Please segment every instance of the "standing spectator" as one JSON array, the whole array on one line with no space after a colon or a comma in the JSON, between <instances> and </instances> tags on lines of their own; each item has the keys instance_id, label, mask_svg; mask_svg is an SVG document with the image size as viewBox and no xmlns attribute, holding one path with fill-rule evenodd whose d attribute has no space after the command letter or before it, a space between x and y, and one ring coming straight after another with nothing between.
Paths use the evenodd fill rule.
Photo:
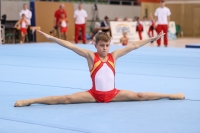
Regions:
<instances>
[{"instance_id":1,"label":"standing spectator","mask_svg":"<svg viewBox=\"0 0 200 133\"><path fill-rule=\"evenodd\" d=\"M31 25L32 12L28 9L27 4L23 4L23 8L19 14L20 16L20 18L22 18L22 14L26 15L25 16L26 21L28 25L27 34L28 32L28 41L31 42L32 40L32 33L30 29Z\"/></svg>"},{"instance_id":2,"label":"standing spectator","mask_svg":"<svg viewBox=\"0 0 200 133\"><path fill-rule=\"evenodd\" d=\"M153 18L153 16L154 15L150 14L150 18L149 22L150 20L149 24L149 28L148 33L149 37L154 37L154 32L155 26L155 22Z\"/></svg>"},{"instance_id":3,"label":"standing spectator","mask_svg":"<svg viewBox=\"0 0 200 133\"><path fill-rule=\"evenodd\" d=\"M110 37L110 32L109 19L106 15L104 18L104 21L101 22L102 32L104 32L108 34Z\"/></svg>"},{"instance_id":4,"label":"standing spectator","mask_svg":"<svg viewBox=\"0 0 200 133\"><path fill-rule=\"evenodd\" d=\"M54 16L54 29L56 30L56 34L58 38L60 38L60 34L59 30L60 26L59 20L62 19L62 14L64 14L64 17L67 18L67 14L65 8L64 10L65 5L64 4L60 4L59 9L55 11ZM51 33L54 31L49 32Z\"/></svg>"},{"instance_id":5,"label":"standing spectator","mask_svg":"<svg viewBox=\"0 0 200 133\"><path fill-rule=\"evenodd\" d=\"M79 32L81 28L82 34L82 40L85 45L86 43L86 28L87 16L88 18L87 12L83 9L82 8L82 4L80 4L79 3L78 8L74 13L75 23L75 43L78 43Z\"/></svg>"},{"instance_id":6,"label":"standing spectator","mask_svg":"<svg viewBox=\"0 0 200 133\"><path fill-rule=\"evenodd\" d=\"M138 37L139 35L140 40L142 40L142 36L143 28L143 24L139 17L138 16L137 21L136 32L138 32Z\"/></svg>"},{"instance_id":7,"label":"standing spectator","mask_svg":"<svg viewBox=\"0 0 200 133\"><path fill-rule=\"evenodd\" d=\"M168 44L167 31L168 33L168 26L170 19L170 17L171 13L169 8L165 7L165 1L163 0L161 0L160 7L156 9L155 14L154 12L156 23L157 21L157 28L156 28L158 35L162 30L165 33L164 38L164 44L166 48ZM157 42L157 43L159 47L161 43L161 39L158 39Z\"/></svg>"}]
</instances>

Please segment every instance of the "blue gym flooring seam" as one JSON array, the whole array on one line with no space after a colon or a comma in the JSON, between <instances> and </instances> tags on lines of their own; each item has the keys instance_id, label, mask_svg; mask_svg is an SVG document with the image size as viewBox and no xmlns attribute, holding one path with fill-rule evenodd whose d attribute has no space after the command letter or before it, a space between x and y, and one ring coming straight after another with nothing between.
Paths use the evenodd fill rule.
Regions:
<instances>
[{"instance_id":1,"label":"blue gym flooring seam","mask_svg":"<svg viewBox=\"0 0 200 133\"><path fill-rule=\"evenodd\" d=\"M46 85L40 84L28 83L20 82L10 81L6 81L0 80L0 82L14 83L19 84L25 84L30 85L43 86L54 87L63 88L74 89L85 90L89 90L87 89L80 88L68 87L60 86Z\"/></svg>"},{"instance_id":2,"label":"blue gym flooring seam","mask_svg":"<svg viewBox=\"0 0 200 133\"><path fill-rule=\"evenodd\" d=\"M129 73L117 71L116 73L122 74L137 75L153 76L156 77L168 77L175 78L190 79L200 79L200 78L186 77L171 76L159 75L146 74L134 73L130 73L129 71ZM57 69L64 70L62 69L67 70L76 70L85 71L89 72L89 70L76 69L70 68L64 68L66 69L62 68L57 68L43 67L32 67L35 68L46 68L53 69ZM13 67L16 65L7 65L9 66L13 66ZM28 67L26 66L18 66L21 67Z\"/></svg>"},{"instance_id":3,"label":"blue gym flooring seam","mask_svg":"<svg viewBox=\"0 0 200 133\"><path fill-rule=\"evenodd\" d=\"M8 81L4 81L0 80L0 82L14 83L19 84L25 84L29 85L42 86L54 87L63 88L72 89L85 90L89 90L87 89L80 88L68 87L60 86L46 85L39 84L27 83L18 82ZM199 99L186 99L184 100L195 101L200 101Z\"/></svg>"},{"instance_id":4,"label":"blue gym flooring seam","mask_svg":"<svg viewBox=\"0 0 200 133\"><path fill-rule=\"evenodd\" d=\"M195 101L200 102L200 100L196 99L186 99L188 98L184 99L190 101Z\"/></svg>"},{"instance_id":5,"label":"blue gym flooring seam","mask_svg":"<svg viewBox=\"0 0 200 133\"><path fill-rule=\"evenodd\" d=\"M57 59L70 59L75 60L73 59L80 60L82 59L80 58L75 58L61 57L57 58L59 57L51 57L47 56L49 57L41 56L34 56L30 55L32 56L28 55L24 56L25 55L12 55L0 54L0 56L8 56L17 57L30 58L28 57L39 58L37 57L41 58L50 59L52 58ZM159 57L158 56L148 55L143 56L145 55L140 55L136 54L138 55L134 55L134 57L147 57L145 58L151 57L161 58L166 57L170 57L168 56L159 55ZM179 59L200 59L199 57L176 57L178 56L172 58L176 59L174 58Z\"/></svg>"},{"instance_id":6,"label":"blue gym flooring seam","mask_svg":"<svg viewBox=\"0 0 200 133\"><path fill-rule=\"evenodd\" d=\"M6 118L0 117L1 120L4 120L17 122L29 124L42 126L47 127L55 128L69 131L74 131L82 133L99 133L101 132L93 131L89 131L85 129L82 129L69 127L65 128L67 127L61 127L52 125L42 124L40 122L40 125L37 121L37 123L35 122L31 122L23 120L21 120L10 118Z\"/></svg>"},{"instance_id":7,"label":"blue gym flooring seam","mask_svg":"<svg viewBox=\"0 0 200 133\"><path fill-rule=\"evenodd\" d=\"M153 63L139 62L135 62L129 61L131 62L126 62L124 63L137 64L151 64L162 65L177 66L185 66L188 67L186 66L193 67L200 67L200 66L189 65L175 64L171 64L157 63ZM20 65L8 64L0 64L0 65L5 66L14 66L27 67L31 67L44 68L59 69L72 69L70 68L63 68L49 67L35 66ZM120 62L120 63L124 61L119 61L118 60L118 64ZM73 69L76 70L82 70L80 69Z\"/></svg>"}]
</instances>

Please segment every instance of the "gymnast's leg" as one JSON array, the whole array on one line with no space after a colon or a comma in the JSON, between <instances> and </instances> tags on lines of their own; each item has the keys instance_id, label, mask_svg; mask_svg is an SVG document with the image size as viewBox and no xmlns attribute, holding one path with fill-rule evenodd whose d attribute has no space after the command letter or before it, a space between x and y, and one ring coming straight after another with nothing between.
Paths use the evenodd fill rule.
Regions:
<instances>
[{"instance_id":1,"label":"gymnast's leg","mask_svg":"<svg viewBox=\"0 0 200 133\"><path fill-rule=\"evenodd\" d=\"M126 90L122 90L110 101L139 101L152 100L156 100L164 98L169 98L171 100L180 100L185 98L184 94L180 93L174 94L170 94L154 93L150 92L140 93L140 92L138 93Z\"/></svg>"},{"instance_id":2,"label":"gymnast's leg","mask_svg":"<svg viewBox=\"0 0 200 133\"><path fill-rule=\"evenodd\" d=\"M85 103L96 102L96 101L93 97L89 92L77 92L79 93L75 93L71 95L57 96L52 96L40 98L31 99L23 100L18 100L15 104L14 106L17 107L28 106L32 104L46 104L50 105L57 104L68 104L81 103Z\"/></svg>"}]
</instances>

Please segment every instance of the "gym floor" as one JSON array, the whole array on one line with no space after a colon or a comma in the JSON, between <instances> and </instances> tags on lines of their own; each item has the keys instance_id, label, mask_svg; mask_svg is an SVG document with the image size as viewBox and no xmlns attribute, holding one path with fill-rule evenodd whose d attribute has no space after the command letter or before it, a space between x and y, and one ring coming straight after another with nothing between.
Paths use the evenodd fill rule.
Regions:
<instances>
[{"instance_id":1,"label":"gym floor","mask_svg":"<svg viewBox=\"0 0 200 133\"><path fill-rule=\"evenodd\" d=\"M81 91L85 91L91 88L91 83L90 74L88 69L86 60L71 51L53 43L39 43L33 44L0 45L0 98L1 102L0 107L0 132L3 133L43 133L45 132L52 133L131 133L135 132L140 133L200 133L200 95L200 53L199 49L192 49L181 47L176 49L170 44L168 48L160 47L149 47L157 44L149 44L126 55L118 60L116 66L116 88L121 89L127 89L136 92L147 92L176 93L181 92L185 94L186 100L172 100L164 99L152 101L117 102L105 103L92 103L61 105L52 105L34 104L30 106L17 108L13 106L16 100L70 94ZM95 51L94 45L83 45L81 44L77 46ZM111 46L111 51L123 47L121 46Z\"/></svg>"}]
</instances>

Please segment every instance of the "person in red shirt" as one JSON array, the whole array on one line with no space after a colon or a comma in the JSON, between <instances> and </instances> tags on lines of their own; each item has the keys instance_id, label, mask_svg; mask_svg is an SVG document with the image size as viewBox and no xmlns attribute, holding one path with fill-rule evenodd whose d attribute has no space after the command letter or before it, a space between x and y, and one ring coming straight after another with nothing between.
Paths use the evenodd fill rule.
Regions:
<instances>
[{"instance_id":1,"label":"person in red shirt","mask_svg":"<svg viewBox=\"0 0 200 133\"><path fill-rule=\"evenodd\" d=\"M62 17L61 16L63 13L65 16L65 18L67 18L67 14L65 9L64 8L64 4L61 4L59 7L59 9L55 11L54 18L54 29L51 31L49 32L52 34L55 28L56 32L57 35L55 36L60 37L59 30L59 25L60 27L59 21Z\"/></svg>"},{"instance_id":2,"label":"person in red shirt","mask_svg":"<svg viewBox=\"0 0 200 133\"><path fill-rule=\"evenodd\" d=\"M154 19L153 18L152 13L150 16L150 26L148 32L149 37L154 37L155 23Z\"/></svg>"},{"instance_id":3,"label":"person in red shirt","mask_svg":"<svg viewBox=\"0 0 200 133\"><path fill-rule=\"evenodd\" d=\"M14 27L20 30L21 32L21 39L20 43L24 43L25 41L25 37L27 33L28 23L27 23L25 14L22 14L22 18L16 23Z\"/></svg>"},{"instance_id":4,"label":"person in red shirt","mask_svg":"<svg viewBox=\"0 0 200 133\"><path fill-rule=\"evenodd\" d=\"M67 29L68 22L69 22L65 16L65 15L63 12L61 16L62 17L59 21L60 30L61 34L61 39L66 40L67 39L67 35L68 27Z\"/></svg>"}]
</instances>

